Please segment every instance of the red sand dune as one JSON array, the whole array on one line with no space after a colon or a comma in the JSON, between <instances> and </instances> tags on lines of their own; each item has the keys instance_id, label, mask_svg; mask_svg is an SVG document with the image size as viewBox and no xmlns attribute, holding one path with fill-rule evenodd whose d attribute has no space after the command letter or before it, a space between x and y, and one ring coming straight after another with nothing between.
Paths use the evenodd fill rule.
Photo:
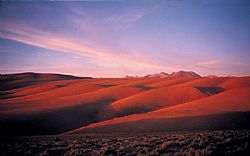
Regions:
<instances>
[{"instance_id":1,"label":"red sand dune","mask_svg":"<svg viewBox=\"0 0 250 156\"><path fill-rule=\"evenodd\" d=\"M174 118L187 117L204 115L224 113L231 112L239 112L250 111L250 105L249 101L250 93L250 88L239 88L233 89L216 95L186 103L162 109L147 113L117 118L97 123L92 124L88 126L75 130L73 133L78 133L87 129L110 125L133 122L135 121L144 120L144 124L146 119L165 119Z\"/></svg>"},{"instance_id":2,"label":"red sand dune","mask_svg":"<svg viewBox=\"0 0 250 156\"><path fill-rule=\"evenodd\" d=\"M219 86L224 88L227 89L235 88L246 87L250 87L250 77L232 77L223 82L219 84Z\"/></svg>"},{"instance_id":3,"label":"red sand dune","mask_svg":"<svg viewBox=\"0 0 250 156\"><path fill-rule=\"evenodd\" d=\"M21 101L9 100L1 100L2 109L1 111L6 114L7 113L15 114L16 113L39 112L40 111L52 110L70 106L88 104L95 103L104 100L110 100L108 99L118 100L125 97L136 94L142 91L141 89L137 88L122 86L118 86L114 87L110 87L102 89L88 93L86 93L75 95L48 99L47 97L43 97L43 99L39 98L40 99L34 99L29 100L29 99Z\"/></svg>"},{"instance_id":4,"label":"red sand dune","mask_svg":"<svg viewBox=\"0 0 250 156\"><path fill-rule=\"evenodd\" d=\"M27 96L37 94L44 92L46 92L63 87L65 87L73 84L83 80L60 80L58 81L54 81L43 84L32 85L30 86L19 88L5 91L12 94L18 97ZM86 79L85 81L87 81Z\"/></svg>"},{"instance_id":5,"label":"red sand dune","mask_svg":"<svg viewBox=\"0 0 250 156\"><path fill-rule=\"evenodd\" d=\"M54 82L50 82L49 84L38 87L23 90L13 94L15 96L17 96L17 98L14 98L6 99L6 101L16 101L14 102L21 101L28 101L37 99L47 99L59 97L74 95L86 93L98 90L99 89L106 88L99 85L92 85L90 81L86 80L76 81L75 79L74 83L63 83L59 81Z\"/></svg>"},{"instance_id":6,"label":"red sand dune","mask_svg":"<svg viewBox=\"0 0 250 156\"><path fill-rule=\"evenodd\" d=\"M201 77L203 78L196 79L192 81L189 81L184 83L178 84L175 86L181 87L186 86L193 87L197 86L210 87L217 86L227 80L231 78L227 77L211 77L213 78L207 77Z\"/></svg>"},{"instance_id":7,"label":"red sand dune","mask_svg":"<svg viewBox=\"0 0 250 156\"><path fill-rule=\"evenodd\" d=\"M77 77L69 75L53 74L49 74L31 73L21 73L19 74L4 74L0 75L1 78L0 87L1 85L0 90L6 90L18 88L31 85L44 83L52 81L65 80L72 80L89 78L91 77Z\"/></svg>"},{"instance_id":8,"label":"red sand dune","mask_svg":"<svg viewBox=\"0 0 250 156\"><path fill-rule=\"evenodd\" d=\"M19 124L24 120L29 120L31 127L34 123L38 124L42 118L44 126L47 128L53 126L52 122L57 122L61 127L53 127L59 132L64 132L63 130L71 130L81 127L85 122L84 126L91 124L85 128L80 128L80 130L76 130L77 133L83 130L106 125L116 125L119 123L130 123L136 121L144 121L148 126L152 126L149 120L156 119L166 120L172 118L190 117L238 111L250 111L250 77L200 77L192 73L180 73L173 76L162 78L158 77L148 78L82 78L65 75L50 74L25 73L23 74L17 74L5 75L0 84L0 116L3 117L0 122L12 121ZM71 127L64 129L63 124L67 117L67 126ZM18 115L18 119L14 118ZM75 124L71 125L72 121ZM31 120L28 119L32 116ZM24 128L26 123L24 122Z\"/></svg>"},{"instance_id":9,"label":"red sand dune","mask_svg":"<svg viewBox=\"0 0 250 156\"><path fill-rule=\"evenodd\" d=\"M116 79L112 79L108 78L109 79L90 79L70 80L62 80L49 82L45 84L39 84L20 88L11 90L7 90L6 92L12 94L12 96L17 98L11 98L4 101L15 101L15 102L28 100L28 101L36 99L45 99L57 97L67 96L81 94L90 92L98 90L103 88L110 87L122 84L127 82L131 80Z\"/></svg>"},{"instance_id":10,"label":"red sand dune","mask_svg":"<svg viewBox=\"0 0 250 156\"><path fill-rule=\"evenodd\" d=\"M206 87L221 87L227 90L229 89L236 88L245 87L249 87L250 85L250 78L249 76L247 77L206 77L198 79L192 81L188 81L188 82L176 85L176 86L181 87L186 86L195 87L199 86Z\"/></svg>"},{"instance_id":11,"label":"red sand dune","mask_svg":"<svg viewBox=\"0 0 250 156\"><path fill-rule=\"evenodd\" d=\"M150 90L136 95L127 97L113 103L112 105L114 109L120 112L127 112L140 113L145 111L153 110L161 108L168 107L178 104L183 103L201 98L208 96L206 95L197 89L192 87L172 87L174 88L162 87L164 88L154 89Z\"/></svg>"}]
</instances>

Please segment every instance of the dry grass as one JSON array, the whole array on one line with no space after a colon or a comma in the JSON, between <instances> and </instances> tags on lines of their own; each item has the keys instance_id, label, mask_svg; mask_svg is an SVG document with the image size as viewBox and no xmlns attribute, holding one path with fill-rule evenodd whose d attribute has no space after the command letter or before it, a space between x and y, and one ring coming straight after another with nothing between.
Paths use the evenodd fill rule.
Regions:
<instances>
[{"instance_id":1,"label":"dry grass","mask_svg":"<svg viewBox=\"0 0 250 156\"><path fill-rule=\"evenodd\" d=\"M249 148L250 138L249 140L250 131L205 131L203 132L186 132L147 134L121 134L75 135L48 136L34 137L1 138L0 146L0 155L97 155L95 156L104 155L249 155Z\"/></svg>"}]
</instances>

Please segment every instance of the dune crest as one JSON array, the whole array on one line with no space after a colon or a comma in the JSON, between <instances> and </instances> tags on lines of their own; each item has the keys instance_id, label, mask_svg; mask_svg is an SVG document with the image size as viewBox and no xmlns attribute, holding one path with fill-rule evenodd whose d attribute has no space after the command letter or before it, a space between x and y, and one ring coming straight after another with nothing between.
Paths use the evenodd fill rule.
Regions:
<instances>
[{"instance_id":1,"label":"dune crest","mask_svg":"<svg viewBox=\"0 0 250 156\"><path fill-rule=\"evenodd\" d=\"M123 78L102 78L76 77L67 75L30 73L3 75L4 79L1 81L0 102L0 113L1 117L0 122L3 128L3 135L31 135L56 134L68 132L73 133L83 133L94 130L102 133L103 126L107 130L121 130L121 131L133 129L143 131L143 129L136 129L141 126L147 130L160 130L158 127L162 127L161 130L182 129L177 125L182 125L186 128L191 128L192 123L197 126L192 127L199 129L208 127L204 122L211 122L217 120L221 124L212 124L214 128L224 124L234 129L238 125L230 125L229 118L235 119L235 123L243 123L243 117L248 118L248 113L250 110L249 100L250 94L250 77L202 77L193 72L187 72L181 71L169 75L165 73L151 77ZM124 130L121 125L126 125ZM162 74L167 76L161 77ZM148 127L155 127L151 129Z\"/></svg>"}]
</instances>

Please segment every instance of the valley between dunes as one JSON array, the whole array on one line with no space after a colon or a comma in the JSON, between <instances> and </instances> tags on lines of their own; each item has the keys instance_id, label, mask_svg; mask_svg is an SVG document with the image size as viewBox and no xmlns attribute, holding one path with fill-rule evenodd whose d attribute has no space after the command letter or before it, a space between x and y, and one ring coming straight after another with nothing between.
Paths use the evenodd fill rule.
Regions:
<instances>
[{"instance_id":1,"label":"valley between dunes","mask_svg":"<svg viewBox=\"0 0 250 156\"><path fill-rule=\"evenodd\" d=\"M52 74L26 73L1 75L0 90L0 113L1 135L5 136L62 134L91 133L120 132L155 132L185 130L241 129L250 129L250 77L202 77L194 72L177 72L172 75L148 76L137 78L130 77L126 78L101 78L77 77L68 75Z\"/></svg>"}]
</instances>

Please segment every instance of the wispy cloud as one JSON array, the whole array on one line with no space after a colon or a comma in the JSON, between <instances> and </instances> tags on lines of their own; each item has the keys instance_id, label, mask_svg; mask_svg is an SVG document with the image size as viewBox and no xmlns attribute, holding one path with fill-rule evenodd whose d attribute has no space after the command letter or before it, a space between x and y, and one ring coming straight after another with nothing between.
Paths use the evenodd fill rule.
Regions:
<instances>
[{"instance_id":1,"label":"wispy cloud","mask_svg":"<svg viewBox=\"0 0 250 156\"><path fill-rule=\"evenodd\" d=\"M250 64L249 66L248 64L236 63L231 62L229 63L224 61L224 62L219 61L215 60L206 60L208 61L199 62L194 65L193 69L197 69L197 71L207 71L205 70L214 71L211 73L215 74L219 73L219 75L224 76L237 74L238 75L247 75L246 72L247 71L249 74L250 70ZM249 70L245 70L248 69L249 69ZM221 74L222 73L224 74Z\"/></svg>"},{"instance_id":2,"label":"wispy cloud","mask_svg":"<svg viewBox=\"0 0 250 156\"><path fill-rule=\"evenodd\" d=\"M141 12L130 12L125 14L119 15L113 15L109 17L105 20L106 22L107 23L112 26L113 25L116 30L125 30L129 28L138 22L143 19L143 18L147 13L143 11L139 11Z\"/></svg>"},{"instance_id":3,"label":"wispy cloud","mask_svg":"<svg viewBox=\"0 0 250 156\"><path fill-rule=\"evenodd\" d=\"M88 58L96 64L101 66L105 65L113 67L117 67L117 66L121 67L125 69L134 68L140 70L144 69L149 70L160 71L173 70L166 63L156 59L142 55L141 53L133 52L133 55L127 55L127 53L119 53L115 52L112 48L106 47L100 47L95 45L95 43L87 41L83 39L79 40L67 37L68 36L63 36L31 27L21 22L15 21L7 21L0 24L1 28L0 31L0 38L12 40L26 44L56 51L60 52L73 54L83 56Z\"/></svg>"},{"instance_id":4,"label":"wispy cloud","mask_svg":"<svg viewBox=\"0 0 250 156\"><path fill-rule=\"evenodd\" d=\"M197 63L197 65L215 65L219 63L218 61L214 60L208 60L210 61L206 61Z\"/></svg>"},{"instance_id":5,"label":"wispy cloud","mask_svg":"<svg viewBox=\"0 0 250 156\"><path fill-rule=\"evenodd\" d=\"M137 10L129 12L123 12L118 14L114 14L102 15L105 17L98 17L90 15L92 14L87 14L81 9L74 9L73 14L68 15L67 18L68 19L70 23L72 23L75 28L81 30L83 33L88 34L88 37L93 38L99 38L106 37L112 34L119 33L117 32L123 31L130 28L145 17L148 13L148 11L142 10Z\"/></svg>"},{"instance_id":6,"label":"wispy cloud","mask_svg":"<svg viewBox=\"0 0 250 156\"><path fill-rule=\"evenodd\" d=\"M215 60L206 60L208 61L199 62L195 64L195 66L203 68L208 68L215 69L221 66L220 65L221 63L219 61Z\"/></svg>"}]
</instances>

